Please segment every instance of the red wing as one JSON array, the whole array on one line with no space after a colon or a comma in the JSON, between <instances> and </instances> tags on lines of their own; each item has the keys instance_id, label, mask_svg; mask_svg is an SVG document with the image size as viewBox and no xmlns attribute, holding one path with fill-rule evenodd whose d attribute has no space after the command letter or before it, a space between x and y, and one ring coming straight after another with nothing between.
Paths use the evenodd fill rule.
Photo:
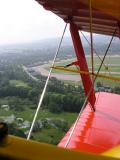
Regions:
<instances>
[{"instance_id":1,"label":"red wing","mask_svg":"<svg viewBox=\"0 0 120 160\"><path fill-rule=\"evenodd\" d=\"M71 138L68 146L66 147L72 149L89 152L97 153L101 153L106 151L120 144L120 102L119 104L120 95L102 92L96 94L96 101L95 108L96 106L96 111L94 114L91 110L88 104L80 117L79 122L78 122L72 137ZM64 137L59 144L60 147L64 147L66 143L69 136L70 132L72 128L71 128Z\"/></svg>"},{"instance_id":2,"label":"red wing","mask_svg":"<svg viewBox=\"0 0 120 160\"><path fill-rule=\"evenodd\" d=\"M58 15L60 17L66 21L68 21L68 19L71 19L73 23L77 25L78 29L89 32L90 31L89 27L90 23L90 19L89 2L88 0L35 0L38 2L42 5L47 9ZM116 27L118 27L120 20L120 4L119 0L111 0L107 1L101 0L92 0L92 18L93 16L92 25L92 29L94 33L96 33L108 35L112 35L115 30ZM119 34L119 32L117 30L116 36L120 35Z\"/></svg>"}]
</instances>

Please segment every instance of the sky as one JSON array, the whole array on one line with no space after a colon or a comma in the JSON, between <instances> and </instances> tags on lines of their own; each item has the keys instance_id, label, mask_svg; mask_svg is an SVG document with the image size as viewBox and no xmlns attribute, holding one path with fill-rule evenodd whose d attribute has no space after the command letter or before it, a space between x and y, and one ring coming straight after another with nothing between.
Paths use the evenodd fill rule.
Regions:
<instances>
[{"instance_id":1,"label":"sky","mask_svg":"<svg viewBox=\"0 0 120 160\"><path fill-rule=\"evenodd\" d=\"M56 37L60 37L63 31L65 24L63 20L58 17L54 14L49 11L47 11L40 5L34 0L0 0L0 44L6 44L21 43L50 38ZM67 30L67 35L69 34Z\"/></svg>"}]
</instances>

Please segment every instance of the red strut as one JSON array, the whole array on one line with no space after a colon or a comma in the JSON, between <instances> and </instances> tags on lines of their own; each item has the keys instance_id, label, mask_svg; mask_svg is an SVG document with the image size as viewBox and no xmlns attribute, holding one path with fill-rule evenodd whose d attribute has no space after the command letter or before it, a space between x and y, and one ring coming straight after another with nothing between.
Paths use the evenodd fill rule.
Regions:
<instances>
[{"instance_id":1,"label":"red strut","mask_svg":"<svg viewBox=\"0 0 120 160\"><path fill-rule=\"evenodd\" d=\"M78 30L78 29L75 24L74 25L71 21L70 23L70 30L73 43L76 55L78 60L79 66L81 71L89 72L88 66L87 63L84 52L82 45L82 44ZM94 110L95 110L95 107L94 106L96 98L95 99L95 94L92 82L90 76L91 75L85 75L81 74L81 77L85 92L86 97L88 95L90 90L91 90L90 96L89 96L88 100ZM91 89L92 86L92 91Z\"/></svg>"}]
</instances>

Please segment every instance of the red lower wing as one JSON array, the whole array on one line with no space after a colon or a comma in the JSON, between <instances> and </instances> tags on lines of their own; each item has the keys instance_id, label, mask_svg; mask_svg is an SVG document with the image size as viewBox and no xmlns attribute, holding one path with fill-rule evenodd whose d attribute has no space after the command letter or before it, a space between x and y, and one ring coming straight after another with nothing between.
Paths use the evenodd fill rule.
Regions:
<instances>
[{"instance_id":1,"label":"red lower wing","mask_svg":"<svg viewBox=\"0 0 120 160\"><path fill-rule=\"evenodd\" d=\"M94 114L91 110L89 106L90 105L87 105L81 116L72 136L67 147L68 148L83 151L95 153L101 153L107 150L112 148L117 145L120 144L120 101L120 95L102 92L96 94L96 111ZM58 146L63 147L64 147L69 136L71 130L72 130L72 126L65 136L61 141Z\"/></svg>"}]
</instances>

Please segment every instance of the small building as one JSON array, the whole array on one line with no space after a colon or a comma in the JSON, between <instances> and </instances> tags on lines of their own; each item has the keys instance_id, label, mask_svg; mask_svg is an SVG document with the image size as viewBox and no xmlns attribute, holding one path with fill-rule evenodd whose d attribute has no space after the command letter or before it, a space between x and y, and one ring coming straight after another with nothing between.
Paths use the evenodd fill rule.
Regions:
<instances>
[{"instance_id":1,"label":"small building","mask_svg":"<svg viewBox=\"0 0 120 160\"><path fill-rule=\"evenodd\" d=\"M9 105L1 105L1 108L7 111L9 111L10 107Z\"/></svg>"},{"instance_id":2,"label":"small building","mask_svg":"<svg viewBox=\"0 0 120 160\"><path fill-rule=\"evenodd\" d=\"M23 125L27 128L31 127L30 126L30 122L27 120L26 119L23 123Z\"/></svg>"},{"instance_id":3,"label":"small building","mask_svg":"<svg viewBox=\"0 0 120 160\"><path fill-rule=\"evenodd\" d=\"M98 87L98 91L101 92L105 92L105 90L104 86L100 86L102 87Z\"/></svg>"},{"instance_id":4,"label":"small building","mask_svg":"<svg viewBox=\"0 0 120 160\"><path fill-rule=\"evenodd\" d=\"M32 124L27 120L26 120L21 124L20 128L30 128L30 124Z\"/></svg>"},{"instance_id":5,"label":"small building","mask_svg":"<svg viewBox=\"0 0 120 160\"><path fill-rule=\"evenodd\" d=\"M16 118L17 124L19 126L21 126L22 125L24 121L23 118L18 118L20 117Z\"/></svg>"}]
</instances>

